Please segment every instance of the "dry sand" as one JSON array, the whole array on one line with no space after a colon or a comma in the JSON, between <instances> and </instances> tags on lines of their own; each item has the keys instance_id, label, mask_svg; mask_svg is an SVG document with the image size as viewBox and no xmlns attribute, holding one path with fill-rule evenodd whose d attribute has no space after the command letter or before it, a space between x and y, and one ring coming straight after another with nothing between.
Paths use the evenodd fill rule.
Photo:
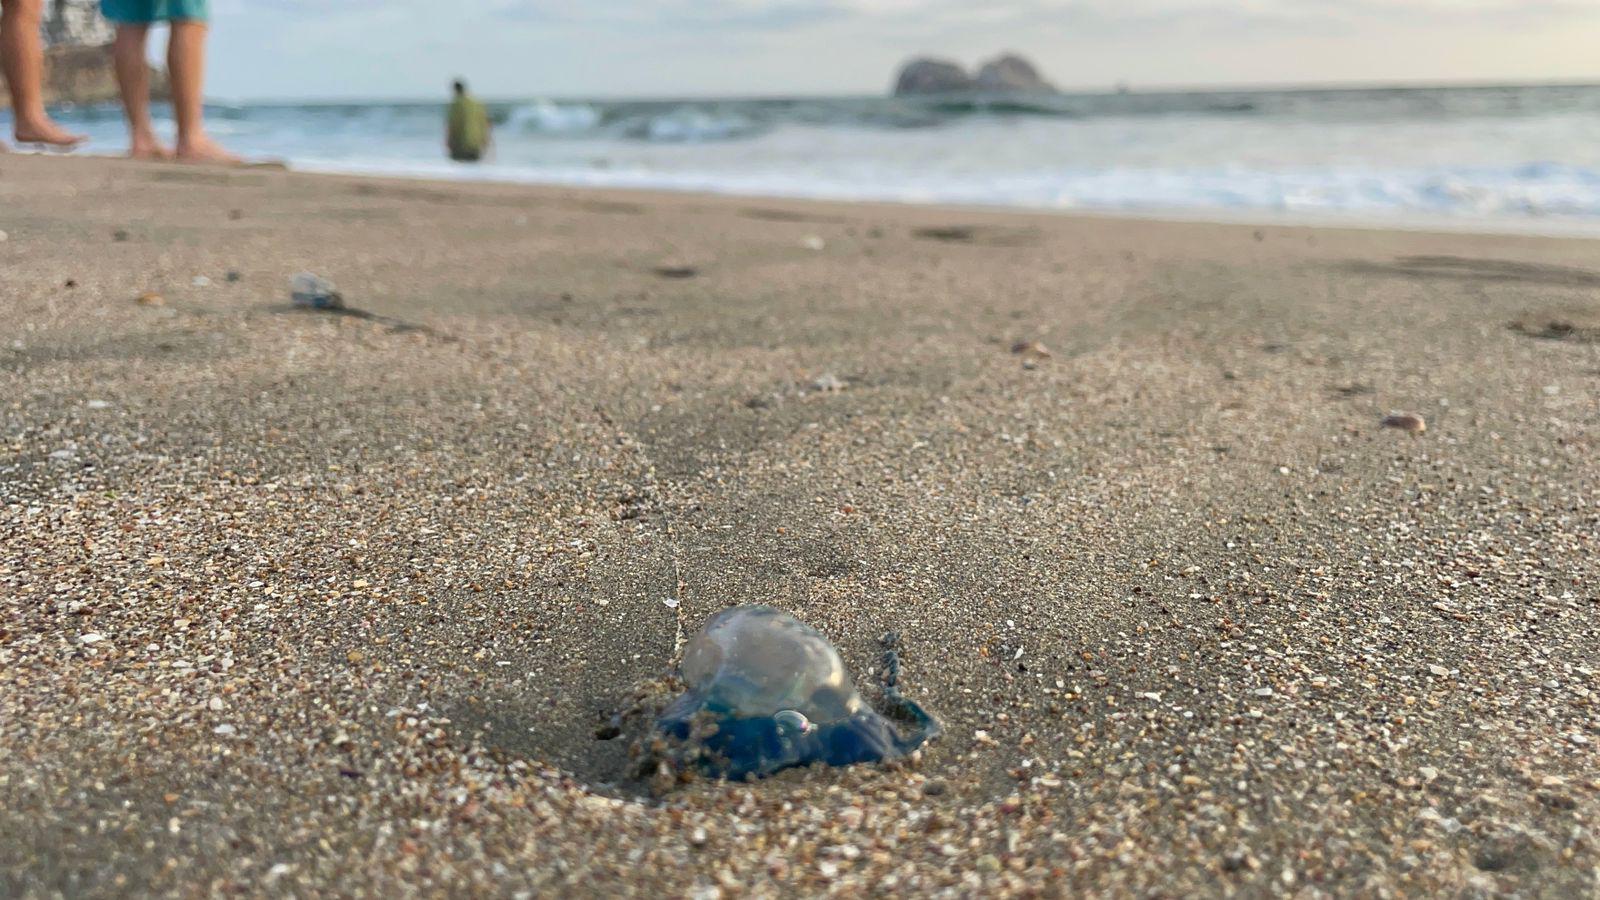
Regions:
<instances>
[{"instance_id":1,"label":"dry sand","mask_svg":"<svg viewBox=\"0 0 1600 900\"><path fill-rule=\"evenodd\" d=\"M859 895L1595 895L1600 805L1600 246L1590 241L1190 224L212 171L105 161L6 157L0 163L0 723L0 895L288 894ZM944 720L948 736L906 765L793 772L756 784L695 783L654 799L624 780L628 739L596 740L595 729L637 688L670 673L677 638L726 605L778 604L835 638L869 696L882 632L903 632L904 690ZM289 309L287 276L304 268L335 279L367 320ZM1379 426L1390 412L1424 416L1423 434Z\"/></svg>"}]
</instances>

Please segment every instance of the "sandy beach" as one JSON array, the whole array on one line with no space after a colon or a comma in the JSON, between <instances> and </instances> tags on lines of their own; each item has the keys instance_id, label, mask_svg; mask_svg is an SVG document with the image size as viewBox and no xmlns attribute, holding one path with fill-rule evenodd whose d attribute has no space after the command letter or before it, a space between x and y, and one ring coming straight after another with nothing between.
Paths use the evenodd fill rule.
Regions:
<instances>
[{"instance_id":1,"label":"sandy beach","mask_svg":"<svg viewBox=\"0 0 1600 900\"><path fill-rule=\"evenodd\" d=\"M1600 244L1587 240L1206 224L371 179L0 156L0 895L1049 896L1594 896L1600 878ZM680 640L718 609L752 602L781 606L833 638L871 700L884 632L901 632L902 688L948 730L917 758L889 766L796 770L756 783L695 782L657 796L625 775L642 720L608 741L596 729L672 672ZM334 279L355 316L292 308L287 280L303 269ZM1422 416L1425 433L1380 427L1391 412Z\"/></svg>"}]
</instances>

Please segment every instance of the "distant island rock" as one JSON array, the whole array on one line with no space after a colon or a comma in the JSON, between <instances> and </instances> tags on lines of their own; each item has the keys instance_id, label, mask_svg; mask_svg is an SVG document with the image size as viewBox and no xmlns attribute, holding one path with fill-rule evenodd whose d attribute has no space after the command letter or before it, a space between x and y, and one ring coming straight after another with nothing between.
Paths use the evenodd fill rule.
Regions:
<instances>
[{"instance_id":1,"label":"distant island rock","mask_svg":"<svg viewBox=\"0 0 1600 900\"><path fill-rule=\"evenodd\" d=\"M896 96L919 94L953 93L971 90L974 82L961 65L952 61L932 58L917 58L906 64L899 73L894 90Z\"/></svg>"},{"instance_id":2,"label":"distant island rock","mask_svg":"<svg viewBox=\"0 0 1600 900\"><path fill-rule=\"evenodd\" d=\"M1053 93L1057 89L1047 81L1030 61L1016 54L1005 54L982 65L975 76L970 74L958 63L944 59L921 57L911 60L901 68L894 87L894 96L970 93Z\"/></svg>"},{"instance_id":3,"label":"distant island rock","mask_svg":"<svg viewBox=\"0 0 1600 900\"><path fill-rule=\"evenodd\" d=\"M982 65L974 81L976 89L985 92L1021 92L1052 93L1057 89L1043 78L1035 66L1025 58L1014 54L1006 54Z\"/></svg>"},{"instance_id":4,"label":"distant island rock","mask_svg":"<svg viewBox=\"0 0 1600 900\"><path fill-rule=\"evenodd\" d=\"M114 101L119 97L109 45L114 38L114 29L100 14L98 0L50 0L46 5L43 27L45 43L45 101L50 104L67 103L90 104ZM151 86L155 99L167 99L167 80L164 71L152 67ZM0 90L0 109L9 106L9 96Z\"/></svg>"}]
</instances>

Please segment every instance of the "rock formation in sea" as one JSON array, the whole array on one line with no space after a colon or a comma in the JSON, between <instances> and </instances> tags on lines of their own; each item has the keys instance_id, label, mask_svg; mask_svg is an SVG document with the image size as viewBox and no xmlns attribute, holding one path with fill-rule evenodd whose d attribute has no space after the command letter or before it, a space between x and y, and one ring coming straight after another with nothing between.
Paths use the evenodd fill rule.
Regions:
<instances>
[{"instance_id":1,"label":"rock formation in sea","mask_svg":"<svg viewBox=\"0 0 1600 900\"><path fill-rule=\"evenodd\" d=\"M98 0L49 0L46 6L43 33L45 44L45 99L50 104L66 103L89 104L116 101L118 94L109 46L114 37L114 29L100 14ZM162 70L152 68L152 92L160 99L167 95L167 78ZM9 97L0 90L0 109L9 106Z\"/></svg>"},{"instance_id":2,"label":"rock formation in sea","mask_svg":"<svg viewBox=\"0 0 1600 900\"><path fill-rule=\"evenodd\" d=\"M946 60L930 58L917 58L907 63L900 71L894 90L896 96L923 94L955 93L970 90L972 86L972 79L959 64Z\"/></svg>"},{"instance_id":3,"label":"rock formation in sea","mask_svg":"<svg viewBox=\"0 0 1600 900\"><path fill-rule=\"evenodd\" d=\"M912 60L902 67L894 88L895 96L934 94L1055 92L1055 88L1040 74L1036 66L1021 56L1008 53L984 63L974 77L957 63L941 59L921 57Z\"/></svg>"},{"instance_id":4,"label":"rock formation in sea","mask_svg":"<svg viewBox=\"0 0 1600 900\"><path fill-rule=\"evenodd\" d=\"M1006 54L984 64L974 80L976 89L983 92L1055 92L1055 88L1041 76L1036 67L1029 61L1015 54Z\"/></svg>"}]
</instances>

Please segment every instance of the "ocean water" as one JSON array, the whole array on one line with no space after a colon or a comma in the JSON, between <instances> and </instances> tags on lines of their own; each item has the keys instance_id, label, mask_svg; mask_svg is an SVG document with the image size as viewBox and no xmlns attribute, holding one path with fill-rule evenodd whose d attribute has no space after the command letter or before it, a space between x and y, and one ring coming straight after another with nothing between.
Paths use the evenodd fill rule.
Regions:
<instances>
[{"instance_id":1,"label":"ocean water","mask_svg":"<svg viewBox=\"0 0 1600 900\"><path fill-rule=\"evenodd\" d=\"M533 100L492 103L497 142L490 161L474 166L443 159L442 103L249 104L213 107L214 130L232 148L249 156L277 158L305 170L721 192L744 195L876 200L1052 209L1184 213L1198 216L1458 220L1553 228L1600 226L1600 86L1509 87L1090 94L1019 98L825 98L655 101ZM125 140L115 107L67 109L62 118L92 135L91 152L116 153Z\"/></svg>"}]
</instances>

